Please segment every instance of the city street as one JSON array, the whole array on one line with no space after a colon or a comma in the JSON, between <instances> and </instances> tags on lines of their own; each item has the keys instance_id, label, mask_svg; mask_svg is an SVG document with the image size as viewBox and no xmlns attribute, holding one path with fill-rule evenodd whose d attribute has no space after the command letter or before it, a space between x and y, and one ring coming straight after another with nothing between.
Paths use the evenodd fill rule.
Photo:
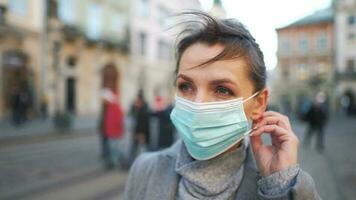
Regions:
<instances>
[{"instance_id":1,"label":"city street","mask_svg":"<svg viewBox=\"0 0 356 200\"><path fill-rule=\"evenodd\" d=\"M100 149L97 135L93 134L87 134L80 137L73 138L55 139L47 141L37 141L34 143L25 144L21 143L17 144L13 144L0 148L0 199L52 199L56 197L55 199L106 199L117 198L123 189L126 172L117 170L106 172L99 157Z\"/></svg>"},{"instance_id":2,"label":"city street","mask_svg":"<svg viewBox=\"0 0 356 200\"><path fill-rule=\"evenodd\" d=\"M124 170L105 171L99 156L100 148L97 134L93 133L72 137L48 138L25 142L2 144L0 148L0 199L121 199L127 174ZM313 176L318 190L323 199L337 200L341 199L350 200L356 196L354 188L356 184L356 162L353 155L356 150L356 146L353 144L356 139L354 119L347 119L342 117L332 119L327 128L326 137L326 148L323 154L318 153L313 146L304 150L301 144L300 157L300 164L302 168ZM293 128L302 141L305 125L293 121ZM127 134L121 146L123 149L127 149L129 135Z\"/></svg>"},{"instance_id":3,"label":"city street","mask_svg":"<svg viewBox=\"0 0 356 200\"><path fill-rule=\"evenodd\" d=\"M314 179L317 188L322 199L333 200L343 199L348 200L355 199L356 193L354 187L356 184L356 162L354 152L356 151L356 147L354 143L356 140L356 129L355 118L346 118L343 116L334 116L327 125L325 134L325 150L322 155L316 151L315 145L315 141L312 140L313 148L303 148L302 141L306 127L299 123L294 123L293 129L301 140L300 149L300 164L303 169L311 174Z\"/></svg>"},{"instance_id":4,"label":"city street","mask_svg":"<svg viewBox=\"0 0 356 200\"><path fill-rule=\"evenodd\" d=\"M209 151L227 146L229 141L243 129L243 118L255 118L264 106L288 115L294 132L299 138L299 149L295 148L298 140L291 136L291 130L282 130L279 126L285 122L285 117L265 115L264 119L281 139L290 138L287 142L273 140L273 145L280 147L290 142L290 152L278 151L273 147L274 156L283 163L268 163L272 166L294 166L298 150L298 166L312 176L316 188L322 199L331 200L356 200L356 0L343 0L279 1L272 3L268 1L198 0L125 0L111 1L83 0L79 1L51 0L40 1L36 0L0 0L0 200L100 200L123 199L130 166L139 153L166 148L181 136L190 139L197 156L209 156ZM300 120L308 120L312 127L321 130L326 121L324 132L324 145L316 140L319 133L314 133L308 147L304 140L309 124ZM203 174L208 187L213 187L214 175ZM262 134L262 139L267 145L272 142L269 134ZM260 151L262 158L272 149L268 146ZM214 192L203 189L201 196L212 196ZM147 188L135 187L137 194L143 194ZM244 112L234 113L234 107L243 107ZM114 141L119 138L119 152ZM146 181L148 186L155 185L154 181ZM190 167L184 167L184 172L190 173ZM200 130L207 130L205 135L199 135ZM163 168L167 163L156 162ZM147 163L143 163L143 168L148 169ZM181 133L174 130L174 124ZM222 149L226 154L230 149ZM221 161L220 166L227 164Z\"/></svg>"}]
</instances>

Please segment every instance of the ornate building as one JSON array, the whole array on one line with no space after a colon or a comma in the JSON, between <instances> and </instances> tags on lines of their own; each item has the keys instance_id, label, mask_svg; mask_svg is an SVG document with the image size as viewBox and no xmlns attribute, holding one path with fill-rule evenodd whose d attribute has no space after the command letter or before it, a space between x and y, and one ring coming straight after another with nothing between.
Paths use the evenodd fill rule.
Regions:
<instances>
[{"instance_id":1,"label":"ornate building","mask_svg":"<svg viewBox=\"0 0 356 200\"><path fill-rule=\"evenodd\" d=\"M45 0L41 1L33 0L0 0L0 61L1 65L0 76L0 120L9 118L14 111L13 106L14 98L23 92L27 97L29 116L39 116L44 109L51 115L58 112L64 113L69 112L79 116L96 115L100 114L101 104L100 92L103 86L109 86L118 90L123 108L127 110L139 89L143 89L148 102L152 103L156 94L168 97L172 94L174 71L173 43L174 34L165 30L175 23L173 15L187 9L200 9L200 4L198 0L182 0L178 1L148 0L121 1L111 0L104 1L88 0Z\"/></svg>"},{"instance_id":2,"label":"ornate building","mask_svg":"<svg viewBox=\"0 0 356 200\"><path fill-rule=\"evenodd\" d=\"M40 1L32 0L25 1L7 0L2 0L0 3L0 119L9 117L15 107L27 110L29 116L35 115L36 109L38 105L37 96L41 89L41 78L40 74L42 67L41 52L42 54L42 36L43 24L42 22L44 13L38 12L38 9L43 11L43 5Z\"/></svg>"},{"instance_id":3,"label":"ornate building","mask_svg":"<svg viewBox=\"0 0 356 200\"><path fill-rule=\"evenodd\" d=\"M334 75L334 24L333 19L334 13L331 7L318 11L295 22L287 26L283 27L277 29L278 41L278 49L277 54L278 62L277 69L278 77L273 86L278 94L279 98L278 104L282 106L282 110L287 113L297 110L305 99L313 99L313 96L319 91L325 91L331 99L333 99Z\"/></svg>"},{"instance_id":4,"label":"ornate building","mask_svg":"<svg viewBox=\"0 0 356 200\"><path fill-rule=\"evenodd\" d=\"M176 34L177 28L169 29L176 24L178 18L173 15L190 9L201 10L199 0L173 0L169 1L159 0L135 0L131 2L130 35L130 64L128 72L128 77L130 77L130 83L126 88L125 94L129 99L133 99L141 88L144 92L144 96L152 107L154 103L155 96L161 96L168 100L172 98L175 66L174 57L174 41Z\"/></svg>"},{"instance_id":5,"label":"ornate building","mask_svg":"<svg viewBox=\"0 0 356 200\"><path fill-rule=\"evenodd\" d=\"M335 0L333 4L335 11L335 42L336 46L335 57L335 66L336 78L338 82L336 89L337 94L340 99L340 103L343 108L349 113L356 113L356 0Z\"/></svg>"}]
</instances>

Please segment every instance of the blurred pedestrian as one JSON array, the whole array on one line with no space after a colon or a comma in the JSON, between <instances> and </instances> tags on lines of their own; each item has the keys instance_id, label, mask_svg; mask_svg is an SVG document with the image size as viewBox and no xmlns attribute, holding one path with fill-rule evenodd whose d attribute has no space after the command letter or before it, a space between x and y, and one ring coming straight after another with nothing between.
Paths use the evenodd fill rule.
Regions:
<instances>
[{"instance_id":1,"label":"blurred pedestrian","mask_svg":"<svg viewBox=\"0 0 356 200\"><path fill-rule=\"evenodd\" d=\"M345 92L345 93L342 97L340 102L343 109L347 116L356 116L356 107L355 98L353 92L354 91L349 90Z\"/></svg>"},{"instance_id":2,"label":"blurred pedestrian","mask_svg":"<svg viewBox=\"0 0 356 200\"><path fill-rule=\"evenodd\" d=\"M15 126L18 126L26 122L27 119L28 109L31 102L30 101L30 95L28 91L24 86L24 84L22 84L20 89L17 91L15 91L12 97L12 105L13 118L13 122Z\"/></svg>"},{"instance_id":3,"label":"blurred pedestrian","mask_svg":"<svg viewBox=\"0 0 356 200\"><path fill-rule=\"evenodd\" d=\"M101 124L102 157L104 158L105 164L108 169L120 167L123 163L124 159L123 155L119 149L118 145L119 139L123 138L124 130L124 115L120 104L119 103L119 99L117 93L112 91L111 89L106 88L102 90L103 106L103 110Z\"/></svg>"},{"instance_id":4,"label":"blurred pedestrian","mask_svg":"<svg viewBox=\"0 0 356 200\"><path fill-rule=\"evenodd\" d=\"M47 95L43 95L41 99L40 105L40 109L41 117L43 120L47 119L48 115L48 99Z\"/></svg>"},{"instance_id":5,"label":"blurred pedestrian","mask_svg":"<svg viewBox=\"0 0 356 200\"><path fill-rule=\"evenodd\" d=\"M312 136L315 132L317 135L316 139L317 149L321 153L324 149L324 128L327 122L328 115L328 111L326 97L324 93L323 92L319 92L316 96L313 103L306 114L306 118L305 118L308 124L308 128L305 135L303 143L305 147L309 147L311 142Z\"/></svg>"},{"instance_id":6,"label":"blurred pedestrian","mask_svg":"<svg viewBox=\"0 0 356 200\"><path fill-rule=\"evenodd\" d=\"M133 137L131 145L130 154L130 160L132 161L135 159L138 154L149 149L150 133L149 129L150 127L150 110L144 98L144 96L142 91L141 89L129 111L130 115L133 119L134 123L134 130Z\"/></svg>"},{"instance_id":7,"label":"blurred pedestrian","mask_svg":"<svg viewBox=\"0 0 356 200\"><path fill-rule=\"evenodd\" d=\"M157 150L161 149L166 148L172 145L174 141L174 126L171 121L170 118L170 114L173 108L173 104L167 104L162 96L156 96L155 105L155 111L152 115L157 118L158 124L158 139Z\"/></svg>"}]
</instances>

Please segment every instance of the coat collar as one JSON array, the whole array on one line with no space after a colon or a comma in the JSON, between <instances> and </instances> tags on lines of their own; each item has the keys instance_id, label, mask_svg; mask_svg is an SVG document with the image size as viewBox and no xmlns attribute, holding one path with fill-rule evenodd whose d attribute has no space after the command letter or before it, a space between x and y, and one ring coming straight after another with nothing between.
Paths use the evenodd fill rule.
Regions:
<instances>
[{"instance_id":1,"label":"coat collar","mask_svg":"<svg viewBox=\"0 0 356 200\"><path fill-rule=\"evenodd\" d=\"M152 177L156 177L154 181L159 181L159 183L155 182L148 182L150 188L146 191L146 195L145 199L161 199L174 200L177 192L180 175L175 172L175 166L178 152L183 144L181 140L179 140L168 149L164 150L160 153L157 161L157 165L152 172ZM256 164L250 147L249 145L246 150L247 151L247 155L245 163L244 171L248 173L248 177L244 177L242 184L242 187L249 184L243 183L247 181L246 178L256 181L257 172Z\"/></svg>"},{"instance_id":2,"label":"coat collar","mask_svg":"<svg viewBox=\"0 0 356 200\"><path fill-rule=\"evenodd\" d=\"M145 199L161 199L174 200L177 192L178 184L180 176L175 171L175 165L177 156L177 152L178 152L182 144L181 139L169 148L161 152L157 161L157 166L152 173L152 177L158 177L154 179L160 182L159 184L155 183L146 183L151 185L149 190L147 191Z\"/></svg>"}]
</instances>

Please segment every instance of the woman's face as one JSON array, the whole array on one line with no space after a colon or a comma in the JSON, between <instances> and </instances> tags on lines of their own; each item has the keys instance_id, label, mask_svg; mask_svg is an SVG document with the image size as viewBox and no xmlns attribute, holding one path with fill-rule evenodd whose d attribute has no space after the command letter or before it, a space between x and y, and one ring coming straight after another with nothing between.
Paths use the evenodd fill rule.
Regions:
<instances>
[{"instance_id":1,"label":"woman's face","mask_svg":"<svg viewBox=\"0 0 356 200\"><path fill-rule=\"evenodd\" d=\"M249 72L249 67L243 59L225 60L210 63L199 67L194 67L216 56L225 48L219 44L209 46L203 43L196 43L186 49L181 58L176 81L177 95L194 102L208 102L229 100L241 97L245 99L254 94L254 85L248 76ZM268 91L264 89L261 94L257 97L244 103L245 112L248 118L257 119L261 116L266 107Z\"/></svg>"}]
</instances>

